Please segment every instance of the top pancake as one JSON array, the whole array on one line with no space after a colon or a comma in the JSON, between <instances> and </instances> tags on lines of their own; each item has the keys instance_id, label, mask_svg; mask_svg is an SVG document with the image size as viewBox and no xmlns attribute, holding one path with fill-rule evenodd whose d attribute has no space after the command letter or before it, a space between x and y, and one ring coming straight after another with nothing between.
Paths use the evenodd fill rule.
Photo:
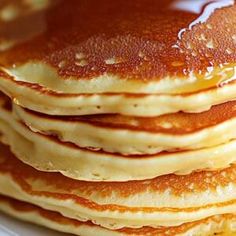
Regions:
<instances>
[{"instance_id":1,"label":"top pancake","mask_svg":"<svg viewBox=\"0 0 236 236\"><path fill-rule=\"evenodd\" d=\"M39 30L34 35L19 41L15 40L14 46L4 50L0 57L1 73L0 89L13 97L26 96L18 101L22 105L41 112L51 114L68 114L73 115L101 113L120 113L128 115L147 116L152 116L184 110L193 111L205 110L212 106L235 98L234 94L227 92L227 96L220 94L211 94L203 100L200 96L191 100L188 96L200 92L207 93L211 90L234 84L236 53L235 49L236 37L236 18L235 14L236 7L233 0L219 1L202 1L201 3L189 4L185 1L163 0L158 1L146 0L131 1L119 0L113 2L106 0L97 3L93 1L62 1L53 1L53 6L38 12L22 20L21 24L12 24L0 33L5 42L12 39L13 33L28 30ZM81 96L86 94L106 94L106 97L92 98L93 102L79 102L74 98L70 101L55 101L62 106L68 107L68 103L76 103L77 111L74 106L69 109L61 108L56 111L52 100L63 95L72 96ZM160 95L187 95L175 104L176 98L161 98L155 101L151 98L145 98L142 105L142 96L151 94ZM27 88L44 95L52 103L48 104L37 97L38 105L33 106L29 101L34 95L27 92ZM123 94L124 98L113 97L110 101L107 97L114 94ZM23 96L16 87L23 87L26 91ZM166 107L160 111L155 107L157 103ZM115 109L118 103L124 104L122 108ZM36 22L30 26L27 22ZM155 108L144 108L148 105ZM200 100L193 104L192 100ZM83 106L91 107L83 110ZM130 102L134 108L130 109ZM129 96L134 96L133 101Z\"/></svg>"},{"instance_id":2,"label":"top pancake","mask_svg":"<svg viewBox=\"0 0 236 236\"><path fill-rule=\"evenodd\" d=\"M61 78L89 79L108 73L116 75L121 79L139 80L148 82L160 80L168 76L189 77L190 72L207 72L207 67L214 66L227 62L235 63L236 59L235 47L236 31L234 25L236 21L235 11L236 7L232 5L234 1L228 0L223 3L206 3L212 1L204 1L205 5L196 6L194 10L188 9L181 10L184 1L155 1L151 0L145 1L128 1L120 0L112 2L107 0L103 0L98 3L91 1L62 1L53 8L42 13L44 29L40 36L32 39L7 52L0 57L1 64L5 67L36 61L52 66ZM17 30L23 30L25 26L17 24ZM190 26L193 22L194 27Z\"/></svg>"}]
</instances>

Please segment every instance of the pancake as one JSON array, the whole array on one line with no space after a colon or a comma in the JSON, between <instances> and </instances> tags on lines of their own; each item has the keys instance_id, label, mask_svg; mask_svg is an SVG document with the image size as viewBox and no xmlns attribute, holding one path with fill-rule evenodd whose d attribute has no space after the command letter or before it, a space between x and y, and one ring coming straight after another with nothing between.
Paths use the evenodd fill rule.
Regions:
<instances>
[{"instance_id":1,"label":"pancake","mask_svg":"<svg viewBox=\"0 0 236 236\"><path fill-rule=\"evenodd\" d=\"M12 115L10 101L3 98L0 105L0 131L2 134L1 140L10 146L14 154L22 161L40 170L45 171L61 172L64 175L75 179L93 181L116 181L139 180L148 179L163 175L172 173L181 174L187 174L193 171L206 169L209 170L221 169L226 167L235 162L236 158L236 139L224 144L208 148L189 151L180 151L171 153L163 152L152 155L131 155L125 156L120 154L104 152L105 151L82 148L72 143L60 141L57 137L42 134L34 132Z\"/></svg>"},{"instance_id":2,"label":"pancake","mask_svg":"<svg viewBox=\"0 0 236 236\"><path fill-rule=\"evenodd\" d=\"M154 116L181 111L192 112L200 112L208 109L212 106L235 99L235 93L236 85L234 81L235 76L236 54L235 48L236 38L236 30L234 26L236 22L235 11L236 7L233 0L219 1L202 1L196 4L194 10L184 1L165 0L157 1L150 0L146 1L139 0L134 2L123 0L114 1L102 0L99 4L91 0L75 1L69 2L61 0L53 7L41 13L44 29L34 37L26 40L3 52L0 57L1 72L0 89L13 98L16 103L33 110L48 114L65 115L76 115L108 113L119 113L124 115L145 116ZM17 30L21 32L21 26L17 25Z\"/></svg>"},{"instance_id":3,"label":"pancake","mask_svg":"<svg viewBox=\"0 0 236 236\"><path fill-rule=\"evenodd\" d=\"M153 154L164 151L189 150L199 149L216 146L230 141L236 138L236 133L235 129L236 121L236 102L232 101L212 107L209 111L195 114L183 113L178 113L149 118L133 117L105 114L107 115L73 116L51 116L40 113L34 112L16 105L13 106L14 114L33 131L43 134L56 136L62 141L74 143L79 146L99 150L103 150L107 152L118 153L126 155Z\"/></svg>"},{"instance_id":4,"label":"pancake","mask_svg":"<svg viewBox=\"0 0 236 236\"><path fill-rule=\"evenodd\" d=\"M1 146L0 159L0 194L15 198L19 200L28 202L49 210L56 211L69 218L76 219L82 221L91 221L95 224L112 229L120 229L124 227L135 228L139 228L145 226L157 227L162 226L168 227L181 225L184 223L192 222L216 215L223 214L234 214L236 209L236 165L221 171L193 173L187 176L166 175L154 179L141 181L117 182L101 182L97 183L81 181L76 181L55 173L46 173L38 171L24 164L11 154L5 146Z\"/></svg>"},{"instance_id":5,"label":"pancake","mask_svg":"<svg viewBox=\"0 0 236 236\"><path fill-rule=\"evenodd\" d=\"M216 235L223 236L231 236L235 235L235 215L223 215L212 217L199 221L192 223L188 223L181 226L176 227L160 228L156 228L144 227L140 229L134 229L126 228L119 230L110 230L88 223L78 221L67 218L57 213L43 209L38 207L37 206L11 199L6 197L0 196L0 210L12 216L25 221L30 222L50 228L59 231L76 235L85 236L92 236L96 235L101 236L137 235L174 236L172 235L185 236L189 235L208 236Z\"/></svg>"}]
</instances>

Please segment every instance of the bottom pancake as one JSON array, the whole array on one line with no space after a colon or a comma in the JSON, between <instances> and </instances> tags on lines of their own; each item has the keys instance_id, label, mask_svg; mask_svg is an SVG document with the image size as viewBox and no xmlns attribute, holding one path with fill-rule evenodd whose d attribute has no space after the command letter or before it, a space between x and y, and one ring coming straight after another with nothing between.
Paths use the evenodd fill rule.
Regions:
<instances>
[{"instance_id":1,"label":"bottom pancake","mask_svg":"<svg viewBox=\"0 0 236 236\"><path fill-rule=\"evenodd\" d=\"M162 176L154 179L141 181L117 182L89 182L74 180L57 173L51 173L41 172L23 163L11 154L8 148L2 145L0 149L0 194L33 204L41 207L45 209L58 212L66 217L85 222L90 221L95 224L110 229L121 229L125 227L132 228L141 228L144 226L157 227L172 227L200 220L217 215L228 214L235 214L236 210L236 165L221 171L207 172L203 171L184 176L170 175Z\"/></svg>"},{"instance_id":2,"label":"bottom pancake","mask_svg":"<svg viewBox=\"0 0 236 236\"><path fill-rule=\"evenodd\" d=\"M41 208L34 205L16 200L6 197L0 195L0 211L10 215L21 220L33 223L53 229L61 232L73 234L83 236L114 236L134 235L167 236L187 236L191 235L202 236L210 236L215 235L228 236L232 236L236 235L236 215L230 214L220 215L212 217L207 218L199 221L184 224L180 226L174 227L160 227L158 228L144 227L137 229L124 228L117 230L109 230L99 226L95 225L90 222L80 222L80 221L67 218L58 213L51 211L45 210Z\"/></svg>"}]
</instances>

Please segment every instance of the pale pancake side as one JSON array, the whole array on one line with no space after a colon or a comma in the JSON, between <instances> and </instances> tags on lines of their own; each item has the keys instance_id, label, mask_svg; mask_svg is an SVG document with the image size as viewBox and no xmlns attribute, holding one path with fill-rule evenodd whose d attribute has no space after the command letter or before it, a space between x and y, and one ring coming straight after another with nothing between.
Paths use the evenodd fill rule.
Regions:
<instances>
[{"instance_id":1,"label":"pale pancake side","mask_svg":"<svg viewBox=\"0 0 236 236\"><path fill-rule=\"evenodd\" d=\"M235 99L235 93L236 83L227 83L226 86L214 88L200 92L181 95L155 94L138 94L122 93L118 94L114 93L110 93L78 94L65 94L60 91L56 92L48 89L36 83L31 83L19 81L13 77L8 75L4 72L0 70L0 90L11 97L13 101L17 104L35 111L52 115L82 115L93 114L116 113L133 116L148 117L152 117L170 113L175 113L180 111L197 113L198 112L209 110L211 106L230 101Z\"/></svg>"},{"instance_id":2,"label":"pale pancake side","mask_svg":"<svg viewBox=\"0 0 236 236\"><path fill-rule=\"evenodd\" d=\"M60 172L69 177L82 180L95 181L122 181L143 179L147 179L162 175L171 173L186 174L196 170L208 169L212 170L226 167L235 162L236 154L236 149L235 140L225 144L209 148L190 151L185 151L169 153L162 153L154 155L133 156L126 156L82 148L71 143L61 141L55 137L35 133L22 123L13 117L11 112L9 103L2 100L3 103L0 109L0 127L3 142L10 145L14 154L23 161L39 170Z\"/></svg>"},{"instance_id":3,"label":"pale pancake side","mask_svg":"<svg viewBox=\"0 0 236 236\"><path fill-rule=\"evenodd\" d=\"M57 136L61 141L70 142L82 147L127 155L148 154L155 154L162 151L191 150L215 146L228 142L236 137L236 132L234 128L236 124L236 102L234 101L212 107L209 111L195 114L183 113L170 114L151 118L132 117L117 115L108 115L74 116L51 116L31 111L23 108L17 105L13 105L13 113L33 131L48 135Z\"/></svg>"}]
</instances>

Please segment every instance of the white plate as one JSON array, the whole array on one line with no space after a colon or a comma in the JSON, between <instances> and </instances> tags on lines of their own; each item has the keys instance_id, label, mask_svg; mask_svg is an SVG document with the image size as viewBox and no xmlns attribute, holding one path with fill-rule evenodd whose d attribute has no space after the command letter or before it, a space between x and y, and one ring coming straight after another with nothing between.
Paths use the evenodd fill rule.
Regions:
<instances>
[{"instance_id":1,"label":"white plate","mask_svg":"<svg viewBox=\"0 0 236 236\"><path fill-rule=\"evenodd\" d=\"M49 230L30 224L16 220L1 213L0 214L0 236L70 236L67 234L63 234L53 231Z\"/></svg>"}]
</instances>

